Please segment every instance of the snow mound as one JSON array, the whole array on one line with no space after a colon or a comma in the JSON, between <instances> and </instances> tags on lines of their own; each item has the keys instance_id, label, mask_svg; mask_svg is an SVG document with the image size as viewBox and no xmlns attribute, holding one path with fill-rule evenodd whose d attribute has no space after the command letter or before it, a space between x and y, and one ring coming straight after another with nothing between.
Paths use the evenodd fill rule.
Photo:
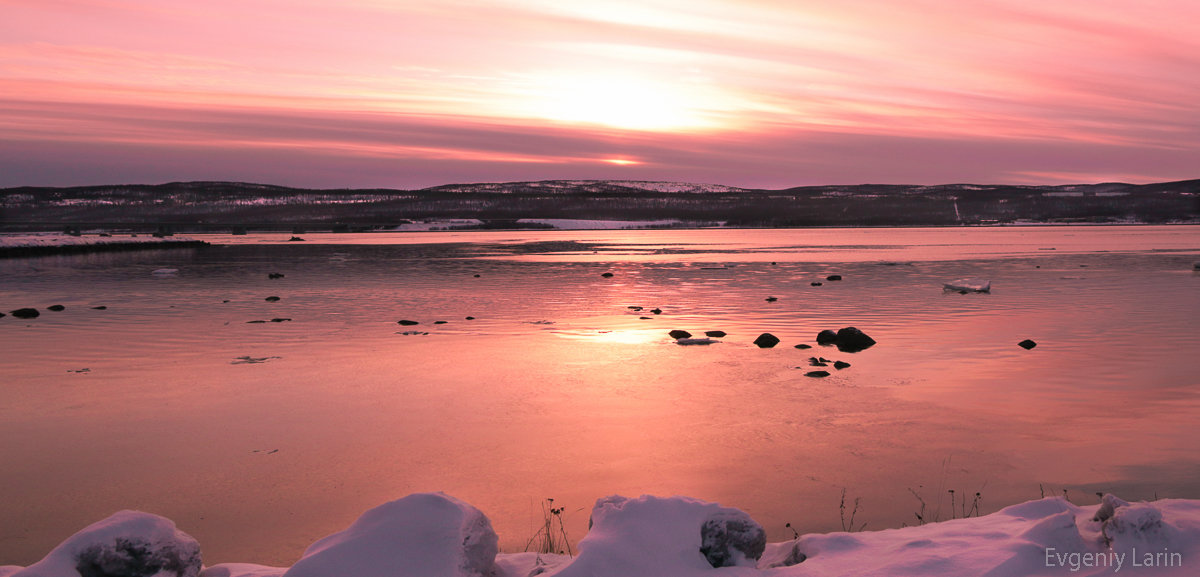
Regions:
<instances>
[{"instance_id":1,"label":"snow mound","mask_svg":"<svg viewBox=\"0 0 1200 577\"><path fill-rule=\"evenodd\" d=\"M396 500L367 511L346 530L323 538L309 547L298 562L285 573L284 577L464 577L487 576L492 573L498 549L498 538L486 516L475 507L442 493L421 493Z\"/></svg>"},{"instance_id":2,"label":"snow mound","mask_svg":"<svg viewBox=\"0 0 1200 577\"><path fill-rule=\"evenodd\" d=\"M590 532L579 542L579 555L568 565L554 575L558 577L594 577L598 576L651 577L709 574L715 566L710 560L716 558L724 565L750 565L747 570L756 574L752 567L766 542L761 527L742 511L684 497L667 498L644 496L634 499L618 496L610 496L597 501L592 511Z\"/></svg>"},{"instance_id":3,"label":"snow mound","mask_svg":"<svg viewBox=\"0 0 1200 577\"><path fill-rule=\"evenodd\" d=\"M134 511L121 511L76 533L50 552L44 559L28 567L6 574L11 577L197 577L201 568L200 547L196 540L177 529L173 522L160 516Z\"/></svg>"}]
</instances>

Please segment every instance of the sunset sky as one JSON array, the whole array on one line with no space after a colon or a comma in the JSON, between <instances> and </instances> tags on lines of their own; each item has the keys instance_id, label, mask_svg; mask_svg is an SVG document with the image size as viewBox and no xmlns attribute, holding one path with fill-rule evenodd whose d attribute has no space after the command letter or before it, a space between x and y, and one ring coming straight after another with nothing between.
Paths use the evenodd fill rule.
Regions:
<instances>
[{"instance_id":1,"label":"sunset sky","mask_svg":"<svg viewBox=\"0 0 1200 577\"><path fill-rule=\"evenodd\" d=\"M1193 0L850 0L842 3L812 0L459 0L432 2L381 0L0 0L0 186L153 183L181 180L238 180L297 186L414 188L446 183L570 178L693 181L772 189L806 184L1146 182L1200 178L1200 3Z\"/></svg>"}]
</instances>

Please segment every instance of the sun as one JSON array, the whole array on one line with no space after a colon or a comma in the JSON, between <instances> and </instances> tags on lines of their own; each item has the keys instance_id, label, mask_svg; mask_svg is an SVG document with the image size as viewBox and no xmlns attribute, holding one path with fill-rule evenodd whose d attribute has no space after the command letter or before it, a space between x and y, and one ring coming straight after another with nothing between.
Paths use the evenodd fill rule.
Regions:
<instances>
[{"instance_id":1,"label":"sun","mask_svg":"<svg viewBox=\"0 0 1200 577\"><path fill-rule=\"evenodd\" d=\"M632 74L609 73L598 75L562 74L547 75L535 80L535 88L526 103L528 113L534 116L565 123L598 125L617 129L648 131L682 131L714 128L716 123L703 105L701 90L689 90L688 86Z\"/></svg>"}]
</instances>

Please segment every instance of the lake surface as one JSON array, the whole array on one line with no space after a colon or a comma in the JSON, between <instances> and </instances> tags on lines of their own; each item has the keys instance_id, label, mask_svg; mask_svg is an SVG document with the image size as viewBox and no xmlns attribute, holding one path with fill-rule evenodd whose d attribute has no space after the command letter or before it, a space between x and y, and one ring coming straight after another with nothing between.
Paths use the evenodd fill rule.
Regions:
<instances>
[{"instance_id":1,"label":"lake surface","mask_svg":"<svg viewBox=\"0 0 1200 577\"><path fill-rule=\"evenodd\" d=\"M213 248L0 260L0 310L43 308L37 320L0 319L0 563L30 564L81 527L126 507L165 515L201 542L205 561L290 565L310 543L351 523L364 510L415 491L444 491L480 507L493 521L505 552L523 550L547 497L566 508L570 538L582 538L594 499L613 494L687 495L743 509L764 525L772 542L789 538L788 522L803 532L840 530L839 501L861 499L854 523L874 530L914 523L923 499L928 520L963 515L962 499L980 493L982 512L1065 490L1075 503L1095 503L1097 490L1135 499L1200 496L1200 330L1199 226L1018 228L495 232L304 235L308 242L284 242L289 235L202 236ZM879 344L850 354L814 344L819 330L858 326ZM666 333L673 329L728 332L718 345L678 346ZM992 294L946 293L941 284L965 276L992 280ZM852 363L824 379L806 377L810 355ZM751 343L763 331L780 337L779 347L762 350ZM1016 344L1028 337L1039 344L1028 352Z\"/></svg>"}]
</instances>

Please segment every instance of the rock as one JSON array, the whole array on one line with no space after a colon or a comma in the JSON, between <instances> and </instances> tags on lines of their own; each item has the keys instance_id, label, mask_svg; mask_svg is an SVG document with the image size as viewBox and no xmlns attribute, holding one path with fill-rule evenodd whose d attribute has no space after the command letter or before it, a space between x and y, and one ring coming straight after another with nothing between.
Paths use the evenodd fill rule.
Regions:
<instances>
[{"instance_id":1,"label":"rock","mask_svg":"<svg viewBox=\"0 0 1200 577\"><path fill-rule=\"evenodd\" d=\"M827 363L820 359L816 357L810 357L808 360L810 366L815 366L822 367L827 366Z\"/></svg>"},{"instance_id":2,"label":"rock","mask_svg":"<svg viewBox=\"0 0 1200 577\"><path fill-rule=\"evenodd\" d=\"M772 348L780 342L780 339L769 333L761 333L752 343L761 348Z\"/></svg>"},{"instance_id":3,"label":"rock","mask_svg":"<svg viewBox=\"0 0 1200 577\"><path fill-rule=\"evenodd\" d=\"M14 573L10 577L195 577L200 573L202 563L199 545L192 537L178 530L171 520L151 514L126 510L117 513L78 532L56 547L42 560Z\"/></svg>"},{"instance_id":4,"label":"rock","mask_svg":"<svg viewBox=\"0 0 1200 577\"><path fill-rule=\"evenodd\" d=\"M816 339L817 343L823 345L832 344L837 341L837 333L832 330L823 330L818 333Z\"/></svg>"},{"instance_id":5,"label":"rock","mask_svg":"<svg viewBox=\"0 0 1200 577\"><path fill-rule=\"evenodd\" d=\"M653 317L650 317L642 316L638 318L641 320L652 320Z\"/></svg>"},{"instance_id":6,"label":"rock","mask_svg":"<svg viewBox=\"0 0 1200 577\"><path fill-rule=\"evenodd\" d=\"M765 299L766 302L774 302L778 300L777 297L771 296L770 296Z\"/></svg>"},{"instance_id":7,"label":"rock","mask_svg":"<svg viewBox=\"0 0 1200 577\"><path fill-rule=\"evenodd\" d=\"M0 318L3 318L4 316L8 316L4 313L0 313Z\"/></svg>"},{"instance_id":8,"label":"rock","mask_svg":"<svg viewBox=\"0 0 1200 577\"><path fill-rule=\"evenodd\" d=\"M841 352L857 352L868 348L876 344L876 341L855 327L846 327L839 330L836 334L836 345Z\"/></svg>"},{"instance_id":9,"label":"rock","mask_svg":"<svg viewBox=\"0 0 1200 577\"><path fill-rule=\"evenodd\" d=\"M269 296L264 299L264 300L268 302L276 302L282 299L278 296Z\"/></svg>"},{"instance_id":10,"label":"rock","mask_svg":"<svg viewBox=\"0 0 1200 577\"><path fill-rule=\"evenodd\" d=\"M670 331L668 335L675 340L689 338L693 335L689 332L684 330L675 329Z\"/></svg>"},{"instance_id":11,"label":"rock","mask_svg":"<svg viewBox=\"0 0 1200 577\"><path fill-rule=\"evenodd\" d=\"M714 339L706 338L683 338L675 340L676 344L688 346L689 345L708 345L720 342Z\"/></svg>"},{"instance_id":12,"label":"rock","mask_svg":"<svg viewBox=\"0 0 1200 577\"><path fill-rule=\"evenodd\" d=\"M269 321L263 320L250 320L252 321L247 321L247 324L262 324L267 322Z\"/></svg>"},{"instance_id":13,"label":"rock","mask_svg":"<svg viewBox=\"0 0 1200 577\"><path fill-rule=\"evenodd\" d=\"M29 319L38 317L40 314L38 310L34 308L22 308L10 311L10 314L16 318L23 319Z\"/></svg>"},{"instance_id":14,"label":"rock","mask_svg":"<svg viewBox=\"0 0 1200 577\"><path fill-rule=\"evenodd\" d=\"M1017 345L1027 350L1030 350L1037 346L1036 342L1030 339L1027 339L1022 341Z\"/></svg>"},{"instance_id":15,"label":"rock","mask_svg":"<svg viewBox=\"0 0 1200 577\"><path fill-rule=\"evenodd\" d=\"M107 310L107 306L101 305L99 306L90 307L94 310Z\"/></svg>"},{"instance_id":16,"label":"rock","mask_svg":"<svg viewBox=\"0 0 1200 577\"><path fill-rule=\"evenodd\" d=\"M849 363L838 360L834 364L835 369L840 370L851 367L851 364Z\"/></svg>"},{"instance_id":17,"label":"rock","mask_svg":"<svg viewBox=\"0 0 1200 577\"><path fill-rule=\"evenodd\" d=\"M766 545L766 535L762 527L745 513L740 511L728 511L714 514L701 526L701 546L700 551L714 568L740 566L754 566L755 562L761 557Z\"/></svg>"},{"instance_id":18,"label":"rock","mask_svg":"<svg viewBox=\"0 0 1200 577\"><path fill-rule=\"evenodd\" d=\"M479 274L474 274L473 277L475 278L479 278L482 276Z\"/></svg>"},{"instance_id":19,"label":"rock","mask_svg":"<svg viewBox=\"0 0 1200 577\"><path fill-rule=\"evenodd\" d=\"M284 577L482 577L493 575L498 547L498 538L487 517L473 506L441 493L423 493L408 496L367 511L347 529L324 538L311 545L297 562L285 573Z\"/></svg>"},{"instance_id":20,"label":"rock","mask_svg":"<svg viewBox=\"0 0 1200 577\"><path fill-rule=\"evenodd\" d=\"M717 330L713 330L709 331L705 331L705 336L717 338L725 337L727 333L723 331Z\"/></svg>"},{"instance_id":21,"label":"rock","mask_svg":"<svg viewBox=\"0 0 1200 577\"><path fill-rule=\"evenodd\" d=\"M830 376L831 373L823 370L816 371L812 371L805 373L805 377L821 378Z\"/></svg>"},{"instance_id":22,"label":"rock","mask_svg":"<svg viewBox=\"0 0 1200 577\"><path fill-rule=\"evenodd\" d=\"M807 344L798 344L794 346L794 348L803 350L812 348L812 346Z\"/></svg>"},{"instance_id":23,"label":"rock","mask_svg":"<svg viewBox=\"0 0 1200 577\"><path fill-rule=\"evenodd\" d=\"M440 320L436 321L434 321L433 324L438 325L443 324L447 324L448 321Z\"/></svg>"},{"instance_id":24,"label":"rock","mask_svg":"<svg viewBox=\"0 0 1200 577\"><path fill-rule=\"evenodd\" d=\"M635 312L643 310L643 307L639 306L628 306L627 308Z\"/></svg>"},{"instance_id":25,"label":"rock","mask_svg":"<svg viewBox=\"0 0 1200 577\"><path fill-rule=\"evenodd\" d=\"M658 308L655 308L650 310L650 312L656 315L658 315L662 313L663 312L662 310Z\"/></svg>"},{"instance_id":26,"label":"rock","mask_svg":"<svg viewBox=\"0 0 1200 577\"><path fill-rule=\"evenodd\" d=\"M817 281L815 281L810 283L812 287L813 286L815 287L818 286L822 286L823 284L824 283Z\"/></svg>"},{"instance_id":27,"label":"rock","mask_svg":"<svg viewBox=\"0 0 1200 577\"><path fill-rule=\"evenodd\" d=\"M287 322L291 321L293 319L289 318L272 318L270 322L276 323Z\"/></svg>"},{"instance_id":28,"label":"rock","mask_svg":"<svg viewBox=\"0 0 1200 577\"><path fill-rule=\"evenodd\" d=\"M401 320L397 321L399 325L406 326L410 326L419 324L419 322L418 321L406 320Z\"/></svg>"},{"instance_id":29,"label":"rock","mask_svg":"<svg viewBox=\"0 0 1200 577\"><path fill-rule=\"evenodd\" d=\"M475 320L475 317L471 316L468 316L464 319L469 321L471 320Z\"/></svg>"},{"instance_id":30,"label":"rock","mask_svg":"<svg viewBox=\"0 0 1200 577\"><path fill-rule=\"evenodd\" d=\"M610 272L606 272L601 275L601 276L605 278L610 278L614 276L614 274Z\"/></svg>"},{"instance_id":31,"label":"rock","mask_svg":"<svg viewBox=\"0 0 1200 577\"><path fill-rule=\"evenodd\" d=\"M826 277L827 282L828 281L838 281L842 280L842 276L840 275L830 275Z\"/></svg>"},{"instance_id":32,"label":"rock","mask_svg":"<svg viewBox=\"0 0 1200 577\"><path fill-rule=\"evenodd\" d=\"M293 236L288 239L288 242L299 242L304 241L306 240L298 236Z\"/></svg>"},{"instance_id":33,"label":"rock","mask_svg":"<svg viewBox=\"0 0 1200 577\"><path fill-rule=\"evenodd\" d=\"M282 273L269 273L268 276L269 279L276 279L283 278L286 276Z\"/></svg>"}]
</instances>

